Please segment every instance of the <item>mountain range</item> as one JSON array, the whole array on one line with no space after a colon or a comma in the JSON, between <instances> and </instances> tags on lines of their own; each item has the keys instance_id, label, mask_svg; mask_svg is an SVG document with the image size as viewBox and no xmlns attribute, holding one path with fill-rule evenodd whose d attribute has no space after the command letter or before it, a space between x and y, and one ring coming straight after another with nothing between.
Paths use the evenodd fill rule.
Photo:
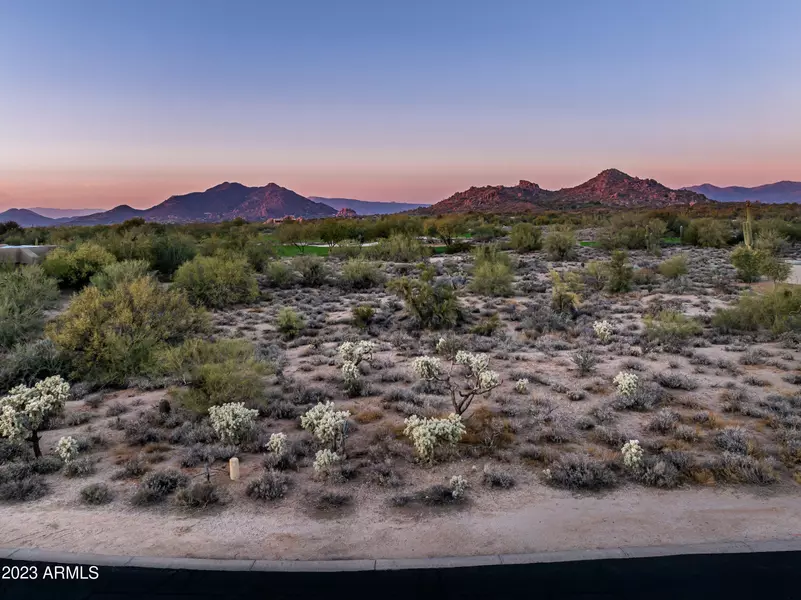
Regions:
<instances>
[{"instance_id":1,"label":"mountain range","mask_svg":"<svg viewBox=\"0 0 801 600\"><path fill-rule=\"evenodd\" d=\"M724 202L743 202L748 200L766 203L796 203L801 202L801 182L782 181L780 182L752 187L733 186L725 187L719 187L708 183L700 185L686 187L681 189L692 191L703 194L713 200Z\"/></svg>"},{"instance_id":2,"label":"mountain range","mask_svg":"<svg viewBox=\"0 0 801 600\"><path fill-rule=\"evenodd\" d=\"M652 179L642 179L628 175L616 169L608 169L578 186L556 190L547 190L534 183L522 180L515 186L495 186L473 187L453 195L433 205L408 203L374 202L342 198L305 197L273 183L260 187L250 187L234 182L225 182L204 191L174 196L148 209L136 209L124 204L107 211L73 215L67 210L49 214L62 216L55 218L38 213L35 209L10 209L0 214L0 222L14 221L24 227L71 225L102 225L118 223L137 217L150 221L169 223L216 222L241 218L252 222L288 216L307 218L321 218L335 216L339 210L353 210L359 215L387 214L402 212L427 215L474 212L511 213L591 207L654 208L673 206L689 206L698 203L756 200L763 202L801 202L801 183L787 181L752 188L736 187L721 188L708 184L673 190ZM89 209L74 209L84 213ZM38 209L53 211L60 209Z\"/></svg>"},{"instance_id":3,"label":"mountain range","mask_svg":"<svg viewBox=\"0 0 801 600\"><path fill-rule=\"evenodd\" d=\"M412 203L369 201L341 198L327 198L323 197L309 196L310 200L330 206L338 211L344 209L352 209L359 215L365 216L374 215L393 214L430 206L432 204L424 203Z\"/></svg>"},{"instance_id":4,"label":"mountain range","mask_svg":"<svg viewBox=\"0 0 801 600\"><path fill-rule=\"evenodd\" d=\"M673 190L651 179L642 179L630 176L616 169L608 169L586 182L574 187L553 191L544 189L535 183L522 180L515 186L494 186L474 187L456 194L430 207L416 210L418 214L443 214L473 212L514 213L530 212L540 209L569 209L598 206L606 206L622 208L654 208L710 202L709 198L699 193L686 190Z\"/></svg>"}]
</instances>

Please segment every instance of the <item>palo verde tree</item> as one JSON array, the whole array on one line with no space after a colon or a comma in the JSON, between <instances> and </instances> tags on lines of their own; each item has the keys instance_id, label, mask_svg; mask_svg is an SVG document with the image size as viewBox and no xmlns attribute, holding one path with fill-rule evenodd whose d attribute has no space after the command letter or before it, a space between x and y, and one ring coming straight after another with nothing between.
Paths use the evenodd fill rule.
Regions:
<instances>
[{"instance_id":1,"label":"palo verde tree","mask_svg":"<svg viewBox=\"0 0 801 600\"><path fill-rule=\"evenodd\" d=\"M51 419L61 414L69 394L70 386L59 376L53 376L38 382L32 387L21 385L11 389L7 395L0 399L0 435L14 441L29 441L32 445L35 457L41 457L40 441L39 432L45 429Z\"/></svg>"}]
</instances>

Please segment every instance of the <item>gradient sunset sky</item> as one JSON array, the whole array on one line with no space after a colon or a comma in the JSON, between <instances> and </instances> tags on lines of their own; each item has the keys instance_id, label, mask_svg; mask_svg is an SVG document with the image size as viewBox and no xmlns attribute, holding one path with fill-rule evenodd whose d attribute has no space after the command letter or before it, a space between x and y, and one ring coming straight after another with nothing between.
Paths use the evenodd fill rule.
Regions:
<instances>
[{"instance_id":1,"label":"gradient sunset sky","mask_svg":"<svg viewBox=\"0 0 801 600\"><path fill-rule=\"evenodd\" d=\"M576 185L610 166L675 187L710 182L719 185L754 185L801 177L801 0L707 0L417 1L0 0L0 208L32 206L108 208L123 203L146 208L176 194L205 189L225 180L260 186L272 181L305 195L434 202L472 185L513 184L524 178L551 189Z\"/></svg>"}]
</instances>

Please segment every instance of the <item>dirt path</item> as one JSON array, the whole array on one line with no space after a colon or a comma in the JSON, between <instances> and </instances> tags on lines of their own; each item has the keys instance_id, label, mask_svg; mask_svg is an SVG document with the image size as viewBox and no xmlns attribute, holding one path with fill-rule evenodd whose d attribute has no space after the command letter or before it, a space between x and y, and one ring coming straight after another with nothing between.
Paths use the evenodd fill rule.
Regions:
<instances>
[{"instance_id":1,"label":"dirt path","mask_svg":"<svg viewBox=\"0 0 801 600\"><path fill-rule=\"evenodd\" d=\"M161 509L138 510L115 507L92 509L41 502L36 505L0 507L0 547L37 547L54 550L125 555L153 555L181 557L291 559L388 558L517 553L603 547L801 537L801 498L796 494L759 494L751 492L704 489L660 492L631 488L598 497L578 497L541 487L532 494L532 490L493 495L494 503L480 502L466 510L424 514L406 513L380 505L360 505L337 517L310 516L287 500L280 507L249 503L228 507L217 514L187 515Z\"/></svg>"}]
</instances>

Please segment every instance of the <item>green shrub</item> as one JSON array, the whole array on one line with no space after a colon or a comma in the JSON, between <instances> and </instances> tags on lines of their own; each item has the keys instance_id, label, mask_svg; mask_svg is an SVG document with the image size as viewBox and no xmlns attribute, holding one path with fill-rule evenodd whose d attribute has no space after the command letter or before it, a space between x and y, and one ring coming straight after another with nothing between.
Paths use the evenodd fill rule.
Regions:
<instances>
[{"instance_id":1,"label":"green shrub","mask_svg":"<svg viewBox=\"0 0 801 600\"><path fill-rule=\"evenodd\" d=\"M477 265L474 269L470 289L475 293L487 296L508 296L512 295L512 285L514 278L510 265L497 262L484 262Z\"/></svg>"},{"instance_id":2,"label":"green shrub","mask_svg":"<svg viewBox=\"0 0 801 600\"><path fill-rule=\"evenodd\" d=\"M357 240L343 240L331 249L328 256L338 258L351 259L356 258L362 255L363 251L362 245Z\"/></svg>"},{"instance_id":3,"label":"green shrub","mask_svg":"<svg viewBox=\"0 0 801 600\"><path fill-rule=\"evenodd\" d=\"M727 246L732 238L732 230L730 222L709 218L704 218L691 221L690 225L685 229L683 241L689 244L702 247L721 248Z\"/></svg>"},{"instance_id":4,"label":"green shrub","mask_svg":"<svg viewBox=\"0 0 801 600\"><path fill-rule=\"evenodd\" d=\"M761 272L761 266L760 253L743 245L738 245L732 252L730 256L730 261L735 268L739 279L745 282L753 282L759 279Z\"/></svg>"},{"instance_id":5,"label":"green shrub","mask_svg":"<svg viewBox=\"0 0 801 600\"><path fill-rule=\"evenodd\" d=\"M475 247L472 253L474 258L474 266L479 266L485 264L499 264L512 267L512 263L510 255L502 250L497 244L482 244Z\"/></svg>"},{"instance_id":6,"label":"green shrub","mask_svg":"<svg viewBox=\"0 0 801 600\"><path fill-rule=\"evenodd\" d=\"M8 348L41 332L44 320L44 310L53 306L59 297L56 281L46 276L39 266L25 266L5 272L0 272L0 348Z\"/></svg>"},{"instance_id":7,"label":"green shrub","mask_svg":"<svg viewBox=\"0 0 801 600\"><path fill-rule=\"evenodd\" d=\"M296 276L295 272L285 263L279 260L268 263L264 270L264 274L266 278L266 283L271 287L283 289L290 287L295 283Z\"/></svg>"},{"instance_id":8,"label":"green shrub","mask_svg":"<svg viewBox=\"0 0 801 600\"><path fill-rule=\"evenodd\" d=\"M608 273L604 261L594 260L588 262L582 275L582 277L587 287L596 291L599 291L606 287L608 280Z\"/></svg>"},{"instance_id":9,"label":"green shrub","mask_svg":"<svg viewBox=\"0 0 801 600\"><path fill-rule=\"evenodd\" d=\"M530 223L518 223L513 226L510 233L510 243L512 248L519 252L530 252L542 249L542 233L540 228Z\"/></svg>"},{"instance_id":10,"label":"green shrub","mask_svg":"<svg viewBox=\"0 0 801 600\"><path fill-rule=\"evenodd\" d=\"M612 293L620 293L630 291L633 275L633 269L628 259L628 254L624 251L617 250L612 252L610 261L605 265L607 273L607 280L605 289Z\"/></svg>"},{"instance_id":11,"label":"green shrub","mask_svg":"<svg viewBox=\"0 0 801 600\"><path fill-rule=\"evenodd\" d=\"M324 261L321 257L312 255L305 256L296 256L292 261L292 266L300 275L301 285L309 287L316 287L325 283L326 279L326 269Z\"/></svg>"},{"instance_id":12,"label":"green shrub","mask_svg":"<svg viewBox=\"0 0 801 600\"><path fill-rule=\"evenodd\" d=\"M725 332L732 331L755 331L761 329L771 330L775 333L801 330L801 289L796 287L778 286L773 290L763 294L747 293L741 296L735 306L731 308L718 310L712 320L713 326Z\"/></svg>"},{"instance_id":13,"label":"green shrub","mask_svg":"<svg viewBox=\"0 0 801 600\"><path fill-rule=\"evenodd\" d=\"M651 340L666 345L673 346L691 337L699 334L702 329L699 323L695 320L675 310L663 310L656 315L656 317L646 316L644 320L646 336Z\"/></svg>"},{"instance_id":14,"label":"green shrub","mask_svg":"<svg viewBox=\"0 0 801 600\"><path fill-rule=\"evenodd\" d=\"M48 254L42 264L43 269L47 275L55 278L62 286L78 288L87 284L92 276L99 272L106 266L117 261L114 255L98 244L91 242L80 243L73 251L65 248L56 248Z\"/></svg>"},{"instance_id":15,"label":"green shrub","mask_svg":"<svg viewBox=\"0 0 801 600\"><path fill-rule=\"evenodd\" d=\"M0 395L17 385L23 384L31 387L36 382L57 375L66 376L68 372L68 364L51 340L44 339L16 345L5 356L0 364Z\"/></svg>"},{"instance_id":16,"label":"green shrub","mask_svg":"<svg viewBox=\"0 0 801 600\"><path fill-rule=\"evenodd\" d=\"M340 278L340 285L347 290L360 290L367 289L381 285L385 279L384 275L380 270L377 264L360 258L348 260L343 266Z\"/></svg>"},{"instance_id":17,"label":"green shrub","mask_svg":"<svg viewBox=\"0 0 801 600\"><path fill-rule=\"evenodd\" d=\"M575 257L576 251L576 240L575 233L570 229L554 227L546 236L543 243L543 247L551 260L562 260L560 261L570 260Z\"/></svg>"},{"instance_id":18,"label":"green shrub","mask_svg":"<svg viewBox=\"0 0 801 600\"><path fill-rule=\"evenodd\" d=\"M283 307L279 311L276 319L277 329L287 339L291 339L295 337L302 331L305 326L305 322L302 316L291 308L287 307Z\"/></svg>"},{"instance_id":19,"label":"green shrub","mask_svg":"<svg viewBox=\"0 0 801 600\"><path fill-rule=\"evenodd\" d=\"M573 273L567 273L563 275L554 270L549 273L552 281L552 292L551 307L554 312L563 314L574 313L580 304L581 300L578 289L579 281L579 277Z\"/></svg>"},{"instance_id":20,"label":"green shrub","mask_svg":"<svg viewBox=\"0 0 801 600\"><path fill-rule=\"evenodd\" d=\"M756 249L765 251L771 255L779 255L784 251L787 244L787 238L781 231L778 225L772 223L760 221L754 245Z\"/></svg>"},{"instance_id":21,"label":"green shrub","mask_svg":"<svg viewBox=\"0 0 801 600\"><path fill-rule=\"evenodd\" d=\"M212 308L223 308L228 306L250 302L258 297L258 286L252 269L246 259L227 256L198 256L180 267L175 273L174 284L177 289L185 291L192 303Z\"/></svg>"},{"instance_id":22,"label":"green shrub","mask_svg":"<svg viewBox=\"0 0 801 600\"><path fill-rule=\"evenodd\" d=\"M367 305L360 305L353 308L352 311L353 324L360 329L366 329L373 320L375 312L371 306Z\"/></svg>"},{"instance_id":23,"label":"green shrub","mask_svg":"<svg viewBox=\"0 0 801 600\"><path fill-rule=\"evenodd\" d=\"M180 343L185 338L206 329L207 321L205 313L195 310L183 294L162 288L150 278L143 278L133 282L121 284L106 293L94 287L89 287L76 295L66 311L46 326L47 335L68 359L75 377L103 383L122 384L128 377L140 375L152 369L155 353L166 346Z\"/></svg>"},{"instance_id":24,"label":"green shrub","mask_svg":"<svg viewBox=\"0 0 801 600\"><path fill-rule=\"evenodd\" d=\"M182 404L199 413L207 413L209 407L232 402L257 402L264 397L265 389L263 377L275 370L274 365L259 359L252 344L244 340L222 340L212 342L196 339L189 339L179 346L163 349L159 355L158 372L174 375L188 385L187 389L175 390L171 393Z\"/></svg>"},{"instance_id":25,"label":"green shrub","mask_svg":"<svg viewBox=\"0 0 801 600\"><path fill-rule=\"evenodd\" d=\"M149 271L149 262L142 260L125 260L125 261L113 263L105 266L101 272L93 276L90 281L96 287L103 291L108 291L120 283L129 283L133 281L147 276Z\"/></svg>"},{"instance_id":26,"label":"green shrub","mask_svg":"<svg viewBox=\"0 0 801 600\"><path fill-rule=\"evenodd\" d=\"M483 320L471 328L471 333L483 336L491 336L503 326L503 325L498 314L493 314L493 315Z\"/></svg>"},{"instance_id":27,"label":"green shrub","mask_svg":"<svg viewBox=\"0 0 801 600\"><path fill-rule=\"evenodd\" d=\"M687 274L688 270L687 260L687 256L682 253L665 260L659 266L659 271L662 276L668 279L676 279L681 276Z\"/></svg>"},{"instance_id":28,"label":"green shrub","mask_svg":"<svg viewBox=\"0 0 801 600\"><path fill-rule=\"evenodd\" d=\"M764 250L760 250L760 272L776 284L785 281L790 275L792 268L789 263L777 256Z\"/></svg>"},{"instance_id":29,"label":"green shrub","mask_svg":"<svg viewBox=\"0 0 801 600\"><path fill-rule=\"evenodd\" d=\"M365 253L369 258L397 262L414 262L422 259L430 254L430 250L415 237L411 235L397 233L392 235L388 238L380 240L376 245L365 248Z\"/></svg>"},{"instance_id":30,"label":"green shrub","mask_svg":"<svg viewBox=\"0 0 801 600\"><path fill-rule=\"evenodd\" d=\"M403 300L408 313L420 327L433 329L452 328L463 319L463 312L452 284L433 283L434 273L433 269L426 268L419 279L413 279L405 277L391 281L388 286L389 291L393 292Z\"/></svg>"},{"instance_id":31,"label":"green shrub","mask_svg":"<svg viewBox=\"0 0 801 600\"><path fill-rule=\"evenodd\" d=\"M194 239L190 236L178 233L155 236L152 242L151 251L151 267L164 277L171 277L179 267L196 256L197 250Z\"/></svg>"}]
</instances>

